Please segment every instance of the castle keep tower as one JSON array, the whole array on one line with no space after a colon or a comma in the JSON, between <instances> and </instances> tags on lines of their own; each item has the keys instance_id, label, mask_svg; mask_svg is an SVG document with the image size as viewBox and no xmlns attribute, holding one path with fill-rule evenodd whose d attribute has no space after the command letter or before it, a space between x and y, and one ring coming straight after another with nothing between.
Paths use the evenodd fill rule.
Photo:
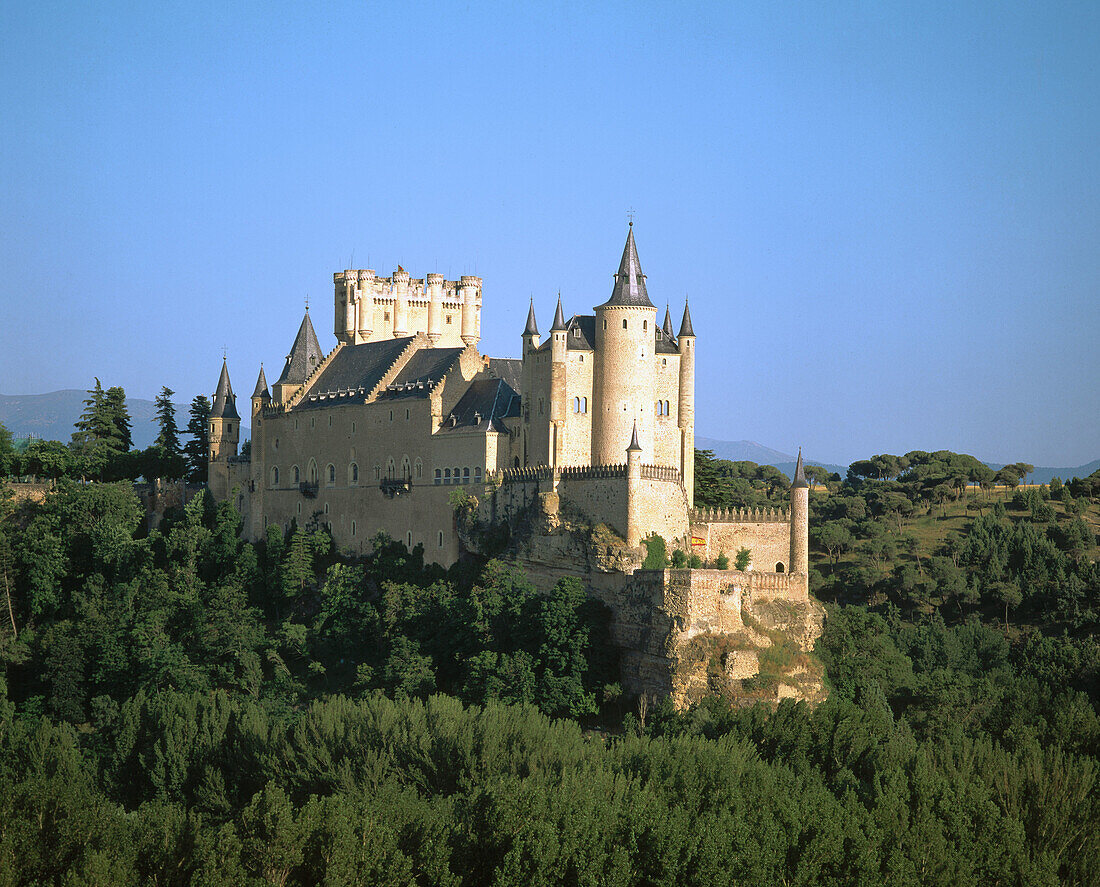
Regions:
<instances>
[{"instance_id":1,"label":"castle keep tower","mask_svg":"<svg viewBox=\"0 0 1100 887\"><path fill-rule=\"evenodd\" d=\"M219 501L227 497L229 493L229 460L237 455L240 430L240 417L235 406L235 396L232 390L225 358L214 397L209 422L209 451L208 484L212 494Z\"/></svg>"},{"instance_id":2,"label":"castle keep tower","mask_svg":"<svg viewBox=\"0 0 1100 887\"><path fill-rule=\"evenodd\" d=\"M632 430L636 424L643 459L654 460L654 415L656 307L650 302L637 254L631 223L618 272L614 276L613 290L608 302L596 307L595 340L595 363L593 377L593 400L596 411L592 423L591 464L596 465L621 464L624 447L632 438Z\"/></svg>"}]
</instances>

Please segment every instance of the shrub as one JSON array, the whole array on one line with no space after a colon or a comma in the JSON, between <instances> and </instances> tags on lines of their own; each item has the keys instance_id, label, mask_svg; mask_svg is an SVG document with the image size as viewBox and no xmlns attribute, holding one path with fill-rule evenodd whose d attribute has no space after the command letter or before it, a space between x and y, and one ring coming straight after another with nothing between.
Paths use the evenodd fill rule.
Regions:
<instances>
[{"instance_id":1,"label":"shrub","mask_svg":"<svg viewBox=\"0 0 1100 887\"><path fill-rule=\"evenodd\" d=\"M745 571L748 567L752 559L751 550L745 547L741 547L735 557L735 569L739 571Z\"/></svg>"},{"instance_id":2,"label":"shrub","mask_svg":"<svg viewBox=\"0 0 1100 887\"><path fill-rule=\"evenodd\" d=\"M715 568L721 570L728 570L730 562L728 557L723 551L720 552L715 561Z\"/></svg>"},{"instance_id":3,"label":"shrub","mask_svg":"<svg viewBox=\"0 0 1100 887\"><path fill-rule=\"evenodd\" d=\"M642 569L664 570L668 563L666 542L663 537L656 533L652 533L641 541L648 551L642 565Z\"/></svg>"}]
</instances>

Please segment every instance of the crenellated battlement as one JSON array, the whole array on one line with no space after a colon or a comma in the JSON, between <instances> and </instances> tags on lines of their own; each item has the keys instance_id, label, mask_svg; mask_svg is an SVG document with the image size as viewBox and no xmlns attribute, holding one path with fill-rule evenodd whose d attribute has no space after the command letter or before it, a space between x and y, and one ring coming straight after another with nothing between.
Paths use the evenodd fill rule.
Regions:
<instances>
[{"instance_id":1,"label":"crenellated battlement","mask_svg":"<svg viewBox=\"0 0 1100 887\"><path fill-rule=\"evenodd\" d=\"M789 510L778 508L733 508L723 509L702 507L691 509L691 522L709 523L788 523L790 519Z\"/></svg>"},{"instance_id":2,"label":"crenellated battlement","mask_svg":"<svg viewBox=\"0 0 1100 887\"><path fill-rule=\"evenodd\" d=\"M461 305L465 297L464 288L474 290L469 294L475 297L480 296L482 278L466 275L457 280L446 280L443 274L429 273L423 278L412 278L407 271L398 270L388 277L379 277L373 269L354 270L348 269L334 273L333 278L339 296L345 288L371 294L377 304L392 304L398 296L398 287L402 286L411 305L422 301L425 305L431 300L432 294L429 287L440 286L440 297L443 301Z\"/></svg>"}]
</instances>

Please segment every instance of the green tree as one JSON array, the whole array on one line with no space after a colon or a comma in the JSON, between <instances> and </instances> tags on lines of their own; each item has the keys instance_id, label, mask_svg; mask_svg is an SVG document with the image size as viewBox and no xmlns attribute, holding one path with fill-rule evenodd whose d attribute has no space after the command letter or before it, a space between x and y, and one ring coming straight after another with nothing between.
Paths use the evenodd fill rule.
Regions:
<instances>
[{"instance_id":1,"label":"green tree","mask_svg":"<svg viewBox=\"0 0 1100 887\"><path fill-rule=\"evenodd\" d=\"M158 424L159 431L154 444L170 455L178 455L181 451L178 429L175 414L175 407L171 399L175 392L165 385L155 400L156 412L155 420Z\"/></svg>"},{"instance_id":2,"label":"green tree","mask_svg":"<svg viewBox=\"0 0 1100 887\"><path fill-rule=\"evenodd\" d=\"M183 446L187 467L187 481L194 483L206 483L208 474L209 422L211 407L209 399L203 395L198 395L191 401L187 434L191 437Z\"/></svg>"},{"instance_id":3,"label":"green tree","mask_svg":"<svg viewBox=\"0 0 1100 887\"><path fill-rule=\"evenodd\" d=\"M120 449L124 452L129 451L133 446L131 429L132 423L126 402L126 396L122 387L114 386L106 390L104 400L105 408L108 419L111 423L119 443Z\"/></svg>"},{"instance_id":4,"label":"green tree","mask_svg":"<svg viewBox=\"0 0 1100 887\"><path fill-rule=\"evenodd\" d=\"M741 547L736 554L734 562L735 570L743 572L747 569L751 562L752 558L751 550L745 547Z\"/></svg>"}]
</instances>

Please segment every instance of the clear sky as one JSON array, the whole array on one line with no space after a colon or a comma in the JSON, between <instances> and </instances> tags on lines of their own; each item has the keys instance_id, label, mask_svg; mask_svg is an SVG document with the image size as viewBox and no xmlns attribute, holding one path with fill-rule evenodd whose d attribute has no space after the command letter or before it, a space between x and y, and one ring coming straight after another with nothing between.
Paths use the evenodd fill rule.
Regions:
<instances>
[{"instance_id":1,"label":"clear sky","mask_svg":"<svg viewBox=\"0 0 1100 887\"><path fill-rule=\"evenodd\" d=\"M6 3L0 10L0 392L18 394L91 386L93 375L146 399L168 384L182 403L215 387L224 344L237 394L250 395L262 359L273 382L298 326L307 293L323 347L332 348L332 273L348 266L484 277L483 353L516 357L530 295L546 329L560 288L567 313L586 313L608 297L633 207L639 255L654 303L672 302L676 325L686 293L698 336L697 435L762 443L841 464L879 452L948 448L991 460L1072 466L1100 457L1100 3L612 3L606 4L188 3Z\"/></svg>"}]
</instances>

